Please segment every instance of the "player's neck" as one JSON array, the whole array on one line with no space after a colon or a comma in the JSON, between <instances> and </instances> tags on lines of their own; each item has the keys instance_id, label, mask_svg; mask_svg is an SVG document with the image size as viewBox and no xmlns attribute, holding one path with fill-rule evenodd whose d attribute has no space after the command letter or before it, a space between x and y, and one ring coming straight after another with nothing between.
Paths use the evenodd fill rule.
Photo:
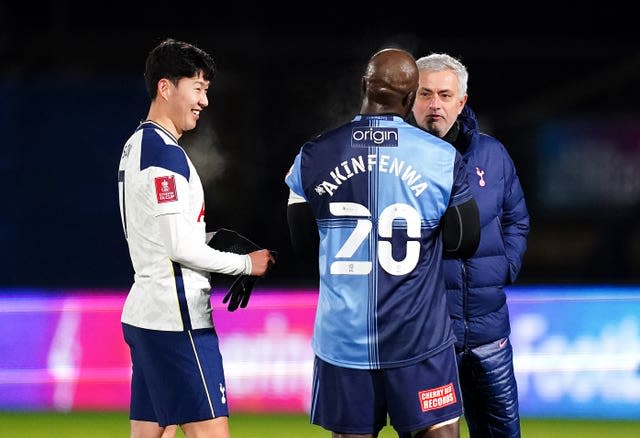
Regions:
<instances>
[{"instance_id":1,"label":"player's neck","mask_svg":"<svg viewBox=\"0 0 640 438\"><path fill-rule=\"evenodd\" d=\"M173 122L170 117L169 117L161 111L160 111L152 105L146 118L146 120L151 121L161 126L170 133L178 140L182 135L178 133L174 123Z\"/></svg>"}]
</instances>

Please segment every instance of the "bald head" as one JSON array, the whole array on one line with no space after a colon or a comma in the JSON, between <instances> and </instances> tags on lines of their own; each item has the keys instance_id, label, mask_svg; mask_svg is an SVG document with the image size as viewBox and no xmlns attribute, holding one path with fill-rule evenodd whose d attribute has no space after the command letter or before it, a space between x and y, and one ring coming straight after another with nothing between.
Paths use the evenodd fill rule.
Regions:
<instances>
[{"instance_id":1,"label":"bald head","mask_svg":"<svg viewBox=\"0 0 640 438\"><path fill-rule=\"evenodd\" d=\"M361 110L361 114L374 114L393 113L405 117L411 109L414 102L419 81L419 72L414 57L405 50L389 48L377 52L369 60L362 82L364 96Z\"/></svg>"}]
</instances>

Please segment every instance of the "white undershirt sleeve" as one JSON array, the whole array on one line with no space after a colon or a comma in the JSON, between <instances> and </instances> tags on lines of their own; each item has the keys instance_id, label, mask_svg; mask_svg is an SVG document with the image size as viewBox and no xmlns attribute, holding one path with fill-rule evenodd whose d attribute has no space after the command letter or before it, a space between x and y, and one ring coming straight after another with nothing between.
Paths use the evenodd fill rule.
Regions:
<instances>
[{"instance_id":1,"label":"white undershirt sleeve","mask_svg":"<svg viewBox=\"0 0 640 438\"><path fill-rule=\"evenodd\" d=\"M292 190L289 191L288 205L290 205L298 203L303 203L308 201L303 197L299 195Z\"/></svg>"},{"instance_id":2,"label":"white undershirt sleeve","mask_svg":"<svg viewBox=\"0 0 640 438\"><path fill-rule=\"evenodd\" d=\"M197 270L202 270L230 275L251 274L252 264L249 256L235 253L219 251L210 247L193 232L181 214L165 214L158 216L160 231L165 246L171 260Z\"/></svg>"}]
</instances>

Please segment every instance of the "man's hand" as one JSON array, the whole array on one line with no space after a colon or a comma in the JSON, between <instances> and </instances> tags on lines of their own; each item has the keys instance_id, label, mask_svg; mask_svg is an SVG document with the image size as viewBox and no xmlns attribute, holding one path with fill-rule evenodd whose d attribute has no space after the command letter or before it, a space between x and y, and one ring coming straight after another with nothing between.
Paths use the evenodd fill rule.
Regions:
<instances>
[{"instance_id":1,"label":"man's hand","mask_svg":"<svg viewBox=\"0 0 640 438\"><path fill-rule=\"evenodd\" d=\"M275 259L274 255L271 251L263 249L249 253L249 257L251 258L252 265L251 276L262 276L266 274L273 264L275 264Z\"/></svg>"},{"instance_id":2,"label":"man's hand","mask_svg":"<svg viewBox=\"0 0 640 438\"><path fill-rule=\"evenodd\" d=\"M249 255L252 264L251 275L239 275L232 285L223 299L223 304L228 303L228 311L234 311L239 307L246 307L256 282L258 278L264 276L275 263L275 258L276 252L261 248L253 242L240 234L232 230L221 228L215 232L208 242L209 246L217 250Z\"/></svg>"},{"instance_id":3,"label":"man's hand","mask_svg":"<svg viewBox=\"0 0 640 438\"><path fill-rule=\"evenodd\" d=\"M276 253L268 250L260 250L248 254L252 259L252 275L241 275L236 279L223 299L223 304L228 303L228 311L235 311L238 307L245 308L247 305L253 289L259 277L265 275L275 262L275 257ZM259 268L255 267L260 264Z\"/></svg>"}]
</instances>

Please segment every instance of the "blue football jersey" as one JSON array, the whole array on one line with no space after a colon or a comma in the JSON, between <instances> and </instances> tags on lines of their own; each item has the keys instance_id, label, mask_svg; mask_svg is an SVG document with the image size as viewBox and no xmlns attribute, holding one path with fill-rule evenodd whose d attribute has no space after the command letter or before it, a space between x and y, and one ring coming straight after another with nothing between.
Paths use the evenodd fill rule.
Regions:
<instances>
[{"instance_id":1,"label":"blue football jersey","mask_svg":"<svg viewBox=\"0 0 640 438\"><path fill-rule=\"evenodd\" d=\"M463 203L471 198L460 156L450 144L407 123L401 117L390 115L358 115L350 122L303 144L284 180L291 190L292 199L309 202L317 221L320 241L319 252L320 286L312 343L314 351L320 358L337 366L364 369L388 368L413 364L440 351L453 343L454 339L448 315L442 267L442 241L440 231L440 220L449 206Z\"/></svg>"}]
</instances>

